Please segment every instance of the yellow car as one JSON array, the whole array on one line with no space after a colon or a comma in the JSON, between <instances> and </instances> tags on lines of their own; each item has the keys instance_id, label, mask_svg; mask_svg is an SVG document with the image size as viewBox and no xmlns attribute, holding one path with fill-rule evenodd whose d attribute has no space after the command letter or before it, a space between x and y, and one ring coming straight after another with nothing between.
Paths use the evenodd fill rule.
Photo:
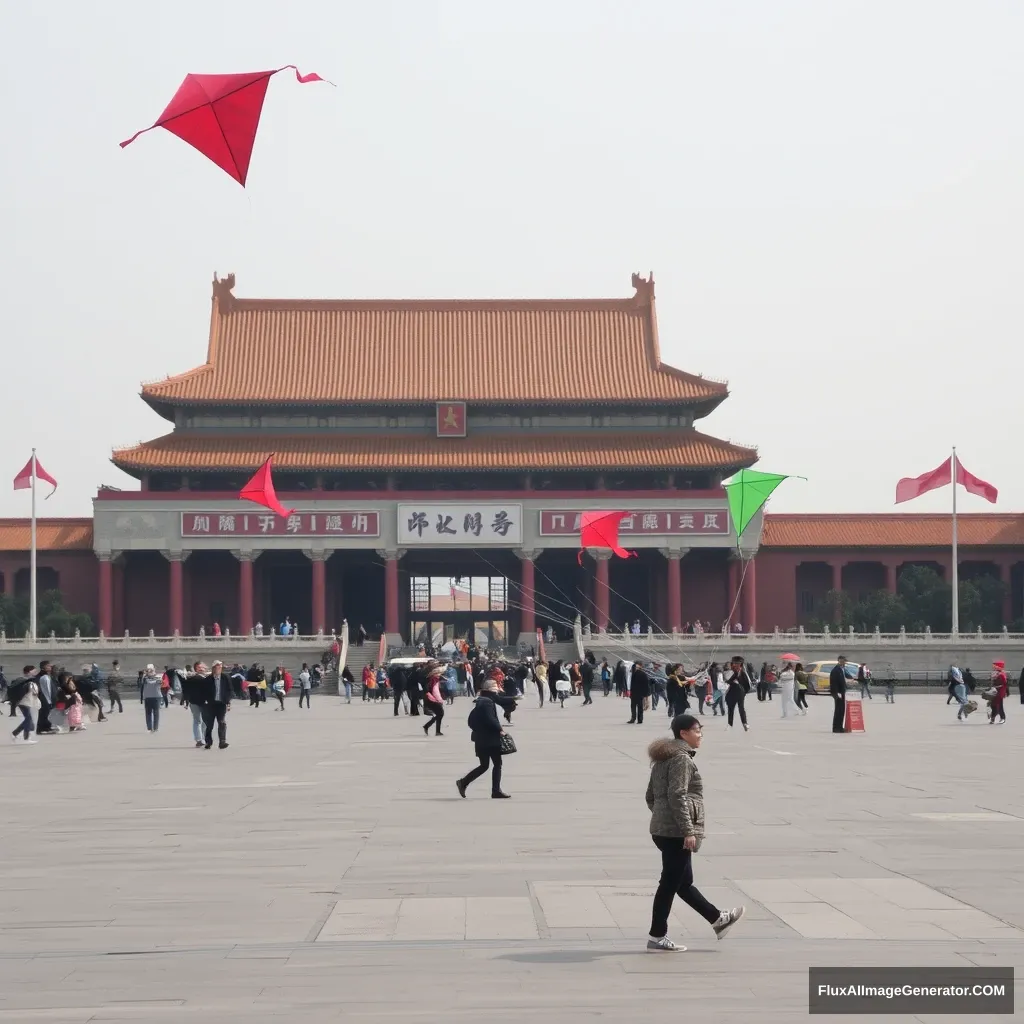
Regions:
<instances>
[{"instance_id":1,"label":"yellow car","mask_svg":"<svg viewBox=\"0 0 1024 1024\"><path fill-rule=\"evenodd\" d=\"M829 680L832 669L838 664L836 660L811 663L805 667L808 677L808 693L829 693ZM848 686L852 683L856 683L860 664L847 661L845 668Z\"/></svg>"}]
</instances>

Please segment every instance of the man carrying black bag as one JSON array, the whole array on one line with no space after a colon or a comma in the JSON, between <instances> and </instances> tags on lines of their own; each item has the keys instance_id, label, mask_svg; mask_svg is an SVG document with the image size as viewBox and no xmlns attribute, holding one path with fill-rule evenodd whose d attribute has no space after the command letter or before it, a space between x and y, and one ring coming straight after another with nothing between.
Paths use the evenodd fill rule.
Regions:
<instances>
[{"instance_id":1,"label":"man carrying black bag","mask_svg":"<svg viewBox=\"0 0 1024 1024\"><path fill-rule=\"evenodd\" d=\"M493 697L499 688L494 680L486 680L480 687L481 693L474 702L474 706L468 718L468 724L471 729L471 737L480 764L464 777L457 780L456 784L460 797L465 798L468 785L487 772L492 764L492 799L506 799L510 797L501 790L502 760L503 744L505 750L510 753L515 751L515 747L502 728Z\"/></svg>"}]
</instances>

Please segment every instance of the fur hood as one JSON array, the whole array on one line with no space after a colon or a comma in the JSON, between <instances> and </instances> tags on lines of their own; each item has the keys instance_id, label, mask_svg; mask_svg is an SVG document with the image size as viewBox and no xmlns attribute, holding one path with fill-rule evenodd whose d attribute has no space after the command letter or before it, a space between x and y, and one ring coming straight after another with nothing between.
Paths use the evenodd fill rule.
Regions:
<instances>
[{"instance_id":1,"label":"fur hood","mask_svg":"<svg viewBox=\"0 0 1024 1024\"><path fill-rule=\"evenodd\" d=\"M674 757L688 754L692 757L697 751L682 739L663 738L654 741L649 745L648 754L652 763L664 762Z\"/></svg>"}]
</instances>

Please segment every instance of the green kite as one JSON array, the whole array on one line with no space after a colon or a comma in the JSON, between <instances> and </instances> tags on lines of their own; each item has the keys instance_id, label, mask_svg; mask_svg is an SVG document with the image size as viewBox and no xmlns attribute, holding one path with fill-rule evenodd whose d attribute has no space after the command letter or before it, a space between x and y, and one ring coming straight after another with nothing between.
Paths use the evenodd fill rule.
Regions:
<instances>
[{"instance_id":1,"label":"green kite","mask_svg":"<svg viewBox=\"0 0 1024 1024\"><path fill-rule=\"evenodd\" d=\"M730 513L734 524L738 543L745 529L774 491L789 476L748 469L742 469L729 481L723 484L727 494Z\"/></svg>"}]
</instances>

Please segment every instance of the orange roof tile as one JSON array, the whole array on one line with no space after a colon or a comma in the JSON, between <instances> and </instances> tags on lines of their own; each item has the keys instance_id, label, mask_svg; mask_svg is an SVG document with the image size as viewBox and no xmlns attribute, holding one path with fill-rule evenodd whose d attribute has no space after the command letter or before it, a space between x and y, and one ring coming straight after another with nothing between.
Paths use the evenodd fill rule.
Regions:
<instances>
[{"instance_id":1,"label":"orange roof tile","mask_svg":"<svg viewBox=\"0 0 1024 1024\"><path fill-rule=\"evenodd\" d=\"M772 548L839 548L952 547L951 516L943 514L892 514L767 514L761 547ZM1024 545L1024 514L977 513L958 515L958 542L965 546L1009 546Z\"/></svg>"},{"instance_id":2,"label":"orange roof tile","mask_svg":"<svg viewBox=\"0 0 1024 1024\"><path fill-rule=\"evenodd\" d=\"M715 405L727 396L727 385L661 364L652 283L634 275L635 297L624 299L587 300L513 300L289 301L234 298L234 275L215 283L207 362L199 368L143 387L143 397L152 404L233 403L339 404L346 403L427 403L449 399L494 403L665 402Z\"/></svg>"},{"instance_id":3,"label":"orange roof tile","mask_svg":"<svg viewBox=\"0 0 1024 1024\"><path fill-rule=\"evenodd\" d=\"M91 519L37 519L37 551L91 550L93 546L93 523ZM30 519L0 519L0 551L7 552L30 551Z\"/></svg>"},{"instance_id":4,"label":"orange roof tile","mask_svg":"<svg viewBox=\"0 0 1024 1024\"><path fill-rule=\"evenodd\" d=\"M177 432L113 453L112 462L126 471L170 470L254 470L273 451L275 469L289 470L531 470L535 469L576 470L678 468L731 469L754 464L758 453L689 429L663 433L592 433L577 435L478 435L463 439L410 436L303 435L299 436L206 435Z\"/></svg>"}]
</instances>

